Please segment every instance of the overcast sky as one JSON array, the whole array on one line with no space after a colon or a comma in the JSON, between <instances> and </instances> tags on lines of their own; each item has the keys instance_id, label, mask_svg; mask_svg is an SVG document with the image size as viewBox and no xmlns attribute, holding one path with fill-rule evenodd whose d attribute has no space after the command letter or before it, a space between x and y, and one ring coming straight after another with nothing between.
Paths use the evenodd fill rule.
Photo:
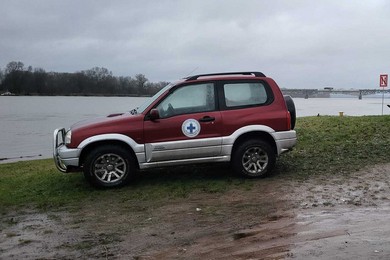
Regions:
<instances>
[{"instance_id":1,"label":"overcast sky","mask_svg":"<svg viewBox=\"0 0 390 260\"><path fill-rule=\"evenodd\" d=\"M317 1L303 0L235 1L231 0L153 1L144 0L136 1L60 0L0 0L0 66L3 70L9 61L21 61L27 66L58 72L74 72L95 67L106 67L116 76L132 76L142 72L151 82L172 81L193 74L243 70L260 71L276 80L281 88L322 88L328 86L339 88L379 88L379 74L390 73L390 0L359 1L355 0L331 0Z\"/></svg>"}]
</instances>

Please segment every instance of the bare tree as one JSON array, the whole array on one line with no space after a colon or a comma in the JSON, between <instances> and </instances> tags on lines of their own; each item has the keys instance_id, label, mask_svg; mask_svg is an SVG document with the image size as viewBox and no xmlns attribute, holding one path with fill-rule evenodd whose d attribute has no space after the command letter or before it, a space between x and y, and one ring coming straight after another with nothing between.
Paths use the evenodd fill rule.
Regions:
<instances>
[{"instance_id":1,"label":"bare tree","mask_svg":"<svg viewBox=\"0 0 390 260\"><path fill-rule=\"evenodd\" d=\"M2 82L5 76L5 75L2 69L0 67L0 86Z\"/></svg>"},{"instance_id":2,"label":"bare tree","mask_svg":"<svg viewBox=\"0 0 390 260\"><path fill-rule=\"evenodd\" d=\"M146 91L145 87L145 83L149 80L144 76L146 75L141 74L137 74L135 77L135 82L136 86L137 94L145 94Z\"/></svg>"},{"instance_id":3,"label":"bare tree","mask_svg":"<svg viewBox=\"0 0 390 260\"><path fill-rule=\"evenodd\" d=\"M13 61L11 62L9 62L6 67L5 72L6 75L16 71L23 71L24 69L24 64L22 62L18 61L19 62Z\"/></svg>"}]
</instances>

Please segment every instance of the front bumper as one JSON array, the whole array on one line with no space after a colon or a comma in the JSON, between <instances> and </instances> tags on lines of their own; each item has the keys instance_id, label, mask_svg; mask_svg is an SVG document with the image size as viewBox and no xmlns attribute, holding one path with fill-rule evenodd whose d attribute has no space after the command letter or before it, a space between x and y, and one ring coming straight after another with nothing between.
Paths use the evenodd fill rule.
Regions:
<instances>
[{"instance_id":1,"label":"front bumper","mask_svg":"<svg viewBox=\"0 0 390 260\"><path fill-rule=\"evenodd\" d=\"M65 138L66 132L65 128L59 128L54 131L53 139L53 156L55 164L58 170L62 172L68 172L73 171L79 167L79 161L80 149L70 149L66 147L65 142Z\"/></svg>"}]
</instances>

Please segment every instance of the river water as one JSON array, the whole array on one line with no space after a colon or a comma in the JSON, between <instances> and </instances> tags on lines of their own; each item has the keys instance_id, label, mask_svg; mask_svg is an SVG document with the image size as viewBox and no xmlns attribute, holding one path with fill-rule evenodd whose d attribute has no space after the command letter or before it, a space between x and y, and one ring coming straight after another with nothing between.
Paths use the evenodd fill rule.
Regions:
<instances>
[{"instance_id":1,"label":"river water","mask_svg":"<svg viewBox=\"0 0 390 260\"><path fill-rule=\"evenodd\" d=\"M148 99L144 97L43 97L11 96L0 96L0 163L29 159L48 158L52 156L52 148L53 130L60 127L67 128L75 122L90 118L105 116L109 114L128 111L140 105ZM382 115L382 98L364 98L360 100L356 98L314 98L310 99L296 98L294 100L298 117L322 115L338 115L342 111L345 116ZM385 104L390 104L390 98L386 97L384 101L383 112L384 115L390 115L390 110Z\"/></svg>"}]
</instances>

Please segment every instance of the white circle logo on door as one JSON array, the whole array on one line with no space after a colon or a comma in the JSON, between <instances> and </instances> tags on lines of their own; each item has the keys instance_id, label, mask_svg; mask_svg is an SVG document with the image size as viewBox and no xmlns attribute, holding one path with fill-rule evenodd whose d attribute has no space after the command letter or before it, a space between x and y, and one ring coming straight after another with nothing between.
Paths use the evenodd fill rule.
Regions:
<instances>
[{"instance_id":1,"label":"white circle logo on door","mask_svg":"<svg viewBox=\"0 0 390 260\"><path fill-rule=\"evenodd\" d=\"M198 121L194 119L188 119L184 121L182 125L182 133L188 137L195 137L200 133L201 127Z\"/></svg>"}]
</instances>

